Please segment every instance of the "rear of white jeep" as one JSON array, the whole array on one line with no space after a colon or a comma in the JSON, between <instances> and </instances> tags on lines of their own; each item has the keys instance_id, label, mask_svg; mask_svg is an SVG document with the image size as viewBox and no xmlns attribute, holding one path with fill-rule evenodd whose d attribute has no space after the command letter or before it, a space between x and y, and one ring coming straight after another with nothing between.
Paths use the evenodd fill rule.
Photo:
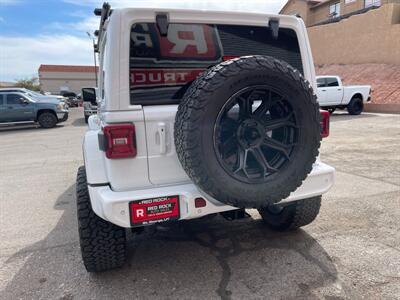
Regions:
<instances>
[{"instance_id":1,"label":"rear of white jeep","mask_svg":"<svg viewBox=\"0 0 400 300\"><path fill-rule=\"evenodd\" d=\"M101 271L120 266L124 263L126 255L125 229L145 226L162 222L192 219L211 214L247 208L257 208L267 225L277 230L294 229L312 222L319 212L321 197L333 184L335 169L319 161L318 150L322 134L327 135L329 115L320 116L313 89L315 85L314 67L306 31L302 20L294 17L250 13L149 9L118 9L111 11L108 5L97 11L101 17L98 47L100 62L99 100L98 115L89 118L89 126L83 145L85 167L80 168L77 182L78 220L83 261L88 271Z\"/></svg>"}]
</instances>

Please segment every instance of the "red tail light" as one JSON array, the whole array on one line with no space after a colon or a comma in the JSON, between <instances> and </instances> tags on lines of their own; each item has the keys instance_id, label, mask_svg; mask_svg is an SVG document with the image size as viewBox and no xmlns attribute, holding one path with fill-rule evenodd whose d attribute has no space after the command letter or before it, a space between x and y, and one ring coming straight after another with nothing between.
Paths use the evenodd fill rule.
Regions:
<instances>
[{"instance_id":1,"label":"red tail light","mask_svg":"<svg viewBox=\"0 0 400 300\"><path fill-rule=\"evenodd\" d=\"M321 122L320 120L321 128L321 137L324 138L329 136L329 135L330 115L328 111L321 110L320 112L321 116Z\"/></svg>"},{"instance_id":2,"label":"red tail light","mask_svg":"<svg viewBox=\"0 0 400 300\"><path fill-rule=\"evenodd\" d=\"M198 208L205 207L206 205L206 200L200 197L199 198L195 198L195 207Z\"/></svg>"},{"instance_id":3,"label":"red tail light","mask_svg":"<svg viewBox=\"0 0 400 300\"><path fill-rule=\"evenodd\" d=\"M223 56L223 61L225 61L233 59L240 57L238 56Z\"/></svg>"},{"instance_id":4,"label":"red tail light","mask_svg":"<svg viewBox=\"0 0 400 300\"><path fill-rule=\"evenodd\" d=\"M136 145L135 128L134 124L114 124L103 127L103 131L105 139L105 147L106 157L110 159L117 158L122 158L135 157L137 153Z\"/></svg>"}]
</instances>

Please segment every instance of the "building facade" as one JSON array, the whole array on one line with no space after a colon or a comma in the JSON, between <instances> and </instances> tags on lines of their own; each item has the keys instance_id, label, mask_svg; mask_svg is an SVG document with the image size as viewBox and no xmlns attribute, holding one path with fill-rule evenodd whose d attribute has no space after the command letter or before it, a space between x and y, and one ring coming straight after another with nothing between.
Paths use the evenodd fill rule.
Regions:
<instances>
[{"instance_id":1,"label":"building facade","mask_svg":"<svg viewBox=\"0 0 400 300\"><path fill-rule=\"evenodd\" d=\"M53 94L59 94L63 91L67 91L76 93L76 94L80 93L83 87L96 87L96 75L97 69L93 66L83 66L61 65L40 65L38 72L41 90L45 92L50 92Z\"/></svg>"},{"instance_id":2,"label":"building facade","mask_svg":"<svg viewBox=\"0 0 400 300\"><path fill-rule=\"evenodd\" d=\"M346 85L358 84L362 85L367 84L372 86L372 105L390 105L400 107L400 0L289 0L280 13L301 16L306 25L317 75L339 75ZM399 107L392 111L400 111Z\"/></svg>"},{"instance_id":3,"label":"building facade","mask_svg":"<svg viewBox=\"0 0 400 300\"><path fill-rule=\"evenodd\" d=\"M289 0L281 10L280 14L296 15L300 16L308 27L333 22L343 18L345 18L358 13L362 13L371 9L379 7L383 4L397 2L400 0Z\"/></svg>"}]
</instances>

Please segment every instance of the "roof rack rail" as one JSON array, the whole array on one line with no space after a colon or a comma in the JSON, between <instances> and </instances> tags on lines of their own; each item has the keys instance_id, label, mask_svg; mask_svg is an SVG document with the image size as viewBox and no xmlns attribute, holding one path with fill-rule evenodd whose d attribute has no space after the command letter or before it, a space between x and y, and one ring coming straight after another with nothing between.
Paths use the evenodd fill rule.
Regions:
<instances>
[{"instance_id":1,"label":"roof rack rail","mask_svg":"<svg viewBox=\"0 0 400 300\"><path fill-rule=\"evenodd\" d=\"M98 8L94 9L94 14L95 16L99 16L101 17L100 22L99 29L95 31L95 36L99 37L98 38L97 44L95 47L95 51L99 53L99 49L98 45L102 37L102 35L104 31L104 25L106 21L109 17L111 15L112 11L110 4L108 2L104 2L102 8Z\"/></svg>"}]
</instances>

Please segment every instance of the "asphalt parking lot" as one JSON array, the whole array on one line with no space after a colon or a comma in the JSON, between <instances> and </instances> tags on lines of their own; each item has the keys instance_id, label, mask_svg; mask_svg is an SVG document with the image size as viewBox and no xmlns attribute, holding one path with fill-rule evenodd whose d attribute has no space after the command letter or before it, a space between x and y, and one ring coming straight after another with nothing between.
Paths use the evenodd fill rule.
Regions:
<instances>
[{"instance_id":1,"label":"asphalt parking lot","mask_svg":"<svg viewBox=\"0 0 400 300\"><path fill-rule=\"evenodd\" d=\"M95 275L86 273L80 257L75 206L75 177L78 166L82 165L81 142L86 127L81 109L71 109L70 120L57 128L46 130L29 127L17 129L0 129L0 299L130 299L134 298L193 299L298 299L400 299L400 115L365 114L355 117L340 113L332 115L331 136L324 141L321 151L322 159L337 168L337 184L324 198L320 215L314 223L299 231L288 233L276 233L265 228L256 212L250 211L252 217L232 222L219 218L181 223L165 227L150 227L142 235L130 237L129 262L121 269Z\"/></svg>"}]
</instances>

